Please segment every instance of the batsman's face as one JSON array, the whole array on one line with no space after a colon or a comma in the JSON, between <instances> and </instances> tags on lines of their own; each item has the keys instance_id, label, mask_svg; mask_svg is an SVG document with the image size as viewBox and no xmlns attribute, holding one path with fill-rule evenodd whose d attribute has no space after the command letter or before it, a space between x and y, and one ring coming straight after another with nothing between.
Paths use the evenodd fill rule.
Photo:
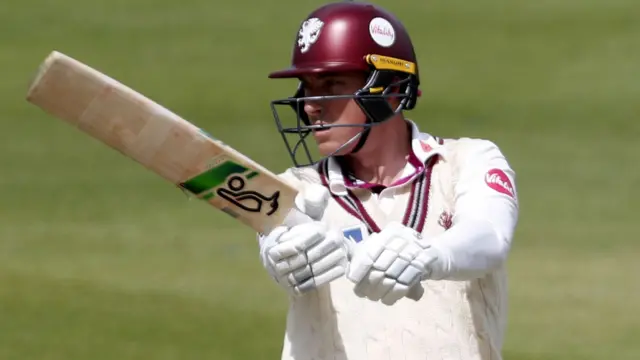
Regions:
<instances>
[{"instance_id":1,"label":"batsman's face","mask_svg":"<svg viewBox=\"0 0 640 360\"><path fill-rule=\"evenodd\" d=\"M347 98L344 99L305 100L304 110L308 116L312 125L365 124L366 117L360 108L353 99ZM308 76L302 79L304 91L304 96L321 96L352 95L364 85L366 79L363 73L348 73ZM318 145L320 153L324 156L329 155L364 129L359 126L353 127L332 127L312 132ZM355 141L338 154L347 153L356 145L357 141Z\"/></svg>"}]
</instances>

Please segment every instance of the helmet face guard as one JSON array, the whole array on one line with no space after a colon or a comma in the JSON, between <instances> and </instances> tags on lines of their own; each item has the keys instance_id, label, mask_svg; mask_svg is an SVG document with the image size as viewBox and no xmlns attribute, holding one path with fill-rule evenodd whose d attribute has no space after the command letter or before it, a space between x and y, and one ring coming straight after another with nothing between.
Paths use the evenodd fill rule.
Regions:
<instances>
[{"instance_id":1,"label":"helmet face guard","mask_svg":"<svg viewBox=\"0 0 640 360\"><path fill-rule=\"evenodd\" d=\"M369 67L367 81L361 89L350 95L336 95L305 97L301 83L294 96L272 101L271 107L278 131L282 136L293 163L297 167L309 166L316 163L323 158L333 156L357 141L352 153L358 151L364 144L371 128L380 124L390 119L404 110L410 110L414 108L419 93L418 88L419 82L416 73L416 65L412 62L385 56L372 54L366 56L363 60ZM366 122L362 124L331 124L315 125L311 124L304 108L305 101L327 101L337 99L353 99L366 116ZM325 156L313 156L306 139L314 130L331 128L333 127L360 127L362 130L332 153ZM283 105L291 112L292 109L296 118L294 123L285 124L276 108ZM393 109L389 102L391 98L399 99L399 105ZM300 70L299 75L305 74Z\"/></svg>"}]
</instances>

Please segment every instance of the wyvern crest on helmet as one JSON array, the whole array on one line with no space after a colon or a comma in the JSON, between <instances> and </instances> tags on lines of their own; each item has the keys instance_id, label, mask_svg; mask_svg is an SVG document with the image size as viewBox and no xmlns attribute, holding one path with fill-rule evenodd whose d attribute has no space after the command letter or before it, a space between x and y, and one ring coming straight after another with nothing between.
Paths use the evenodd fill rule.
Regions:
<instances>
[{"instance_id":1,"label":"wyvern crest on helmet","mask_svg":"<svg viewBox=\"0 0 640 360\"><path fill-rule=\"evenodd\" d=\"M317 40L320 34L322 28L324 24L324 22L317 18L310 18L302 23L299 33L298 45L302 53L306 53L309 49Z\"/></svg>"}]
</instances>

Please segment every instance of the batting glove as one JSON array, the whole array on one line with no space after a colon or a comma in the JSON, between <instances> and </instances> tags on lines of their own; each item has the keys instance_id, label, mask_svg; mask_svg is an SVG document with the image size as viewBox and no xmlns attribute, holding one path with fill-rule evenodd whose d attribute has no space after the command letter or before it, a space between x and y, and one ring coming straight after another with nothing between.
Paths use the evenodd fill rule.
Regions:
<instances>
[{"instance_id":1,"label":"batting glove","mask_svg":"<svg viewBox=\"0 0 640 360\"><path fill-rule=\"evenodd\" d=\"M372 235L364 241L352 246L352 257L347 272L347 278L355 284L354 292L357 296L375 301L380 301L386 305L392 305L404 297L408 297L417 300L422 296L423 289L420 282L428 278L438 258L438 250L434 248L416 231L399 223L392 223L378 233Z\"/></svg>"},{"instance_id":2,"label":"batting glove","mask_svg":"<svg viewBox=\"0 0 640 360\"><path fill-rule=\"evenodd\" d=\"M340 231L331 230L320 220L328 202L329 194L325 187L313 185L302 190L296 199L297 209L289 216L283 225L277 227L268 234L260 238L261 248L260 254L263 264L272 278L292 295L301 295L307 293L344 275L346 270L348 260L347 255L346 241Z\"/></svg>"}]
</instances>

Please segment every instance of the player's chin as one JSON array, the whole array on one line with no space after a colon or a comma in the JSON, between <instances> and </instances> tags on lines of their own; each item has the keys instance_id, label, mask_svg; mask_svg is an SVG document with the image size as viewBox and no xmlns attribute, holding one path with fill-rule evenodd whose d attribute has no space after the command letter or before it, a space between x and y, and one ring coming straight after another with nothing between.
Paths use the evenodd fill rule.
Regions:
<instances>
[{"instance_id":1,"label":"player's chin","mask_svg":"<svg viewBox=\"0 0 640 360\"><path fill-rule=\"evenodd\" d=\"M330 141L318 142L318 150L322 157L331 155L336 156L344 155L348 154L353 146L349 145L344 148L340 149L344 144L344 142L334 141L328 140Z\"/></svg>"}]
</instances>

